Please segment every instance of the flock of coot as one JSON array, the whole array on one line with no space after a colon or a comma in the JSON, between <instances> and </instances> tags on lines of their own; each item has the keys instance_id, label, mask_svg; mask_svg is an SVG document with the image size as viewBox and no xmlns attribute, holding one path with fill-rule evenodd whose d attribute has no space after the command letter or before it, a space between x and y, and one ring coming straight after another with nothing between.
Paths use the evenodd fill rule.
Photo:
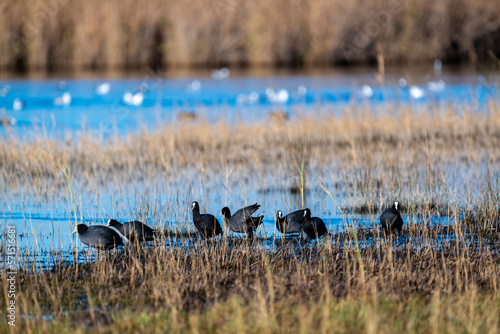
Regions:
<instances>
[{"instance_id":1,"label":"flock of coot","mask_svg":"<svg viewBox=\"0 0 500 334\"><path fill-rule=\"evenodd\" d=\"M124 244L122 238L129 242L141 242L154 240L155 231L141 222L137 221L127 222L123 224L113 219L109 219L107 226L99 225L88 226L84 224L78 224L73 233L78 233L82 243L100 250L109 250ZM317 217L312 217L309 208L292 212L285 216L281 210L277 211L275 221L277 230L284 234L304 234L313 240L329 233L323 220ZM239 209L232 216L229 207L224 207L221 211L222 220L225 227L234 232L247 234L248 238L252 239L254 233L262 223L264 216L252 217L261 205L255 204ZM223 232L221 225L217 218L210 214L201 214L198 202L194 201L192 205L193 223L203 239L217 236ZM403 221L399 213L399 202L395 201L391 208L384 211L380 217L381 227L388 233L392 232L399 237L403 225Z\"/></svg>"}]
</instances>

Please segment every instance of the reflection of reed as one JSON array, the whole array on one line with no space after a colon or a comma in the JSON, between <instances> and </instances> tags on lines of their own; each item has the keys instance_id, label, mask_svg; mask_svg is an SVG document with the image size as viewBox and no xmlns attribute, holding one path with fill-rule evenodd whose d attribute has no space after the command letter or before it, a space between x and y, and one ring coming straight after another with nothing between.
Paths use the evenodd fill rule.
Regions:
<instances>
[{"instance_id":1,"label":"reflection of reed","mask_svg":"<svg viewBox=\"0 0 500 334\"><path fill-rule=\"evenodd\" d=\"M129 0L114 0L106 1L20 0L11 2L0 11L0 30L7 33L0 40L0 66L22 69L102 69L107 67L143 68L147 66L154 70L177 65L257 65L298 66L312 64L331 64L341 62L380 62L381 56L386 62L443 59L472 61L491 58L500 53L499 34L500 2L484 0L462 0L443 3L439 1L314 1L284 0L268 1L216 0L210 3L200 0L174 1L155 0L144 2Z\"/></svg>"}]
</instances>

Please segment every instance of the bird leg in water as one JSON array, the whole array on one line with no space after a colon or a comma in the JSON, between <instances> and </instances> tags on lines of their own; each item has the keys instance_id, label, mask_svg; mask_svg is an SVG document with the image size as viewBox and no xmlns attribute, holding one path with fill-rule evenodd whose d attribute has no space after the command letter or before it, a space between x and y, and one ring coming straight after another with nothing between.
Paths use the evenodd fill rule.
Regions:
<instances>
[{"instance_id":1,"label":"bird leg in water","mask_svg":"<svg viewBox=\"0 0 500 334\"><path fill-rule=\"evenodd\" d=\"M400 233L399 229L394 229L394 233L398 239L400 237Z\"/></svg>"}]
</instances>

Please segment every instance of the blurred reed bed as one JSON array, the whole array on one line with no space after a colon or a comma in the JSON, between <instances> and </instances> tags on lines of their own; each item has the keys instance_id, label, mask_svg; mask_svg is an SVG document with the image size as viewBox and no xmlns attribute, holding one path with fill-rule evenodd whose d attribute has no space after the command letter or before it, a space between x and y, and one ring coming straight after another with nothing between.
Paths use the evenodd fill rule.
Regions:
<instances>
[{"instance_id":1,"label":"blurred reed bed","mask_svg":"<svg viewBox=\"0 0 500 334\"><path fill-rule=\"evenodd\" d=\"M416 1L313 1L306 3L299 1L276 1L216 0L209 3L200 0L139 2L127 0L123 1L23 0L2 3L0 14L0 67L22 70L35 69L51 70L68 69L143 68L147 66L154 70L174 66L258 66L265 65L278 66L325 65L338 63L387 61L395 63L428 61L437 58L452 62L473 62L497 59L500 52L498 41L500 34L500 4L495 1L479 0Z\"/></svg>"}]
</instances>

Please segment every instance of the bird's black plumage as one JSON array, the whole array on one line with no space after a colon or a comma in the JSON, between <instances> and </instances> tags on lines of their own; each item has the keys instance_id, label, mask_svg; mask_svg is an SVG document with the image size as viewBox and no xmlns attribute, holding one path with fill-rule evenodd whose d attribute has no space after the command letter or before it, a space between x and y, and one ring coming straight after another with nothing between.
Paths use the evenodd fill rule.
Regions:
<instances>
[{"instance_id":1,"label":"bird's black plumage","mask_svg":"<svg viewBox=\"0 0 500 334\"><path fill-rule=\"evenodd\" d=\"M229 207L224 207L221 211L221 215L223 216L223 220L227 227L232 231L238 233L246 233L251 239L255 230L259 227L263 220L264 216L254 217L250 216L261 206L256 203L255 204L242 208L236 211L232 216Z\"/></svg>"},{"instance_id":2,"label":"bird's black plumage","mask_svg":"<svg viewBox=\"0 0 500 334\"><path fill-rule=\"evenodd\" d=\"M141 222L137 221L133 221L124 223L123 224L113 219L109 219L107 226L113 227L121 233L129 242L134 242L136 239L140 242L146 241L150 241L154 240L154 230L149 227Z\"/></svg>"},{"instance_id":3,"label":"bird's black plumage","mask_svg":"<svg viewBox=\"0 0 500 334\"><path fill-rule=\"evenodd\" d=\"M403 225L403 221L400 215L399 210L399 202L395 201L391 208L387 209L381 214L380 219L381 225L384 230L388 233L394 232L395 235L399 237Z\"/></svg>"},{"instance_id":4,"label":"bird's black plumage","mask_svg":"<svg viewBox=\"0 0 500 334\"><path fill-rule=\"evenodd\" d=\"M193 222L202 237L203 238L207 238L214 237L222 233L222 229L220 224L216 217L210 214L200 214L199 203L195 201L192 204Z\"/></svg>"},{"instance_id":5,"label":"bird's black plumage","mask_svg":"<svg viewBox=\"0 0 500 334\"><path fill-rule=\"evenodd\" d=\"M302 233L304 228L304 210L300 210L292 212L287 215L283 217L282 210L278 210L276 216L276 227L278 231L285 234L294 233Z\"/></svg>"},{"instance_id":6,"label":"bird's black plumage","mask_svg":"<svg viewBox=\"0 0 500 334\"><path fill-rule=\"evenodd\" d=\"M311 214L310 209L306 208L303 212L304 222L304 232L312 239L314 239L322 236L328 233L328 231L325 224L322 219L321 219L317 217L311 217Z\"/></svg>"},{"instance_id":7,"label":"bird's black plumage","mask_svg":"<svg viewBox=\"0 0 500 334\"><path fill-rule=\"evenodd\" d=\"M123 241L118 233L112 229L105 226L99 225L88 226L84 224L78 224L73 233L78 233L80 240L85 244L100 250L109 250L121 245L123 245Z\"/></svg>"}]
</instances>

